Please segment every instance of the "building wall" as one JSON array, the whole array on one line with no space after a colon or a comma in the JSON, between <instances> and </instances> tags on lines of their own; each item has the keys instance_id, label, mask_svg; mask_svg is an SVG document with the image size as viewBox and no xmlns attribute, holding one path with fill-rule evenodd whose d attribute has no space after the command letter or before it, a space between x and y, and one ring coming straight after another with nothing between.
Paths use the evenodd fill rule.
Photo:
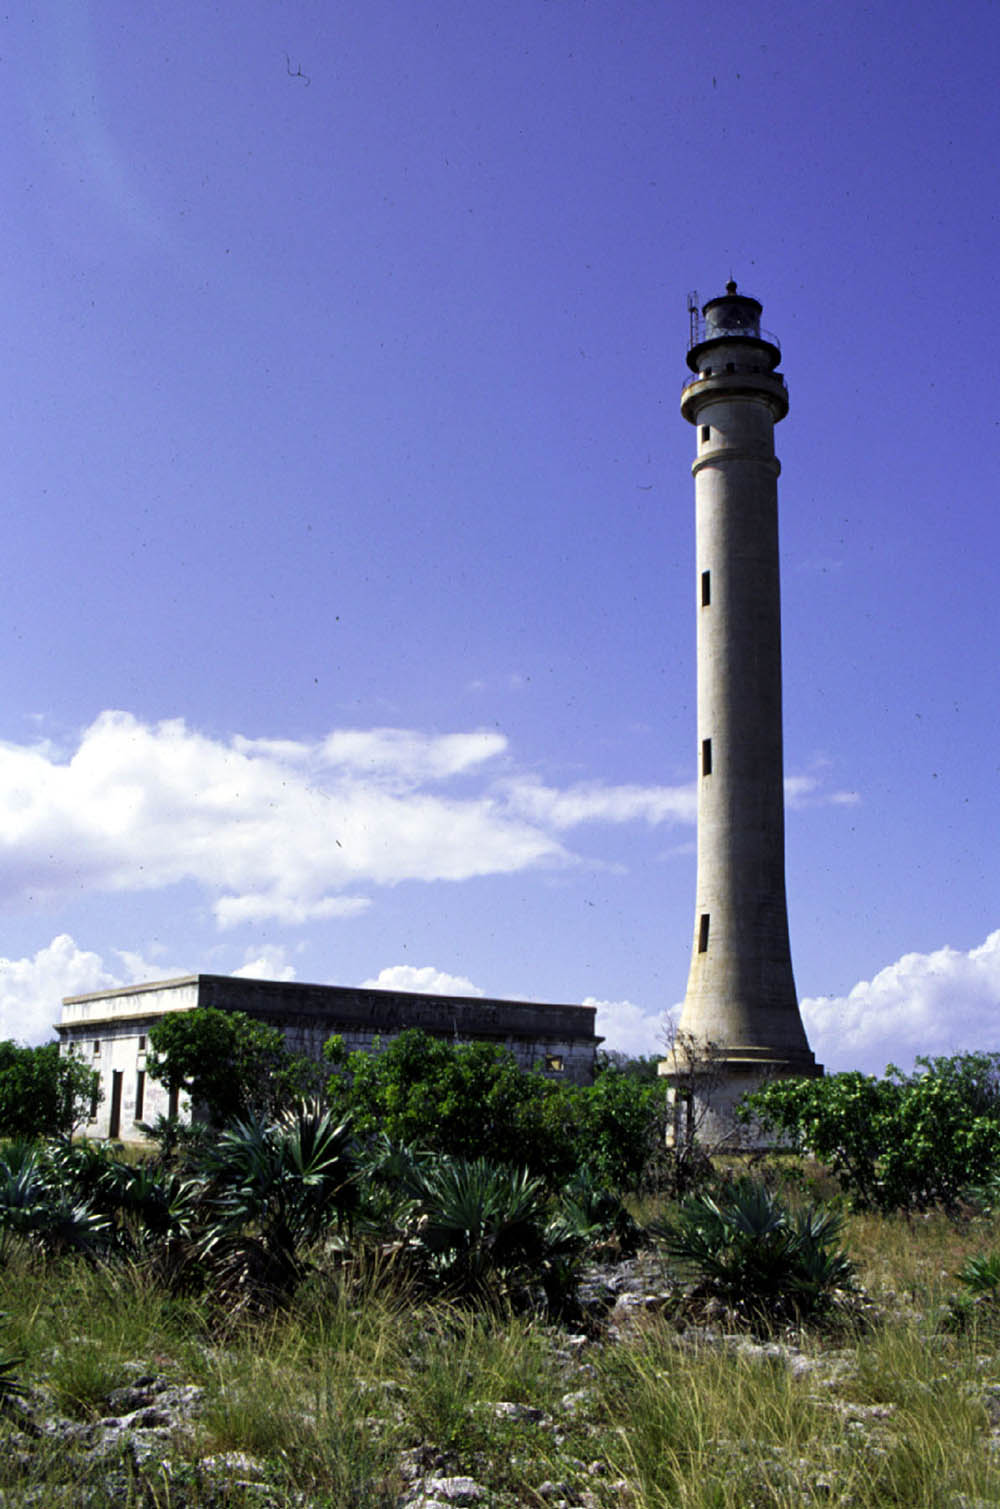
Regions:
<instances>
[{"instance_id":1,"label":"building wall","mask_svg":"<svg viewBox=\"0 0 1000 1509\"><path fill-rule=\"evenodd\" d=\"M81 1129L89 1136L97 1138L116 1137L125 1141L142 1139L137 1122L150 1123L171 1112L166 1088L146 1075L145 1050L150 1027L170 1011L188 1010L197 1005L198 987L197 976L185 979L65 1000L59 1029L63 1053L73 1052L100 1074L102 1097L94 1117ZM187 1119L191 1109L182 1095L176 1112Z\"/></svg>"},{"instance_id":2,"label":"building wall","mask_svg":"<svg viewBox=\"0 0 1000 1509\"><path fill-rule=\"evenodd\" d=\"M73 1052L100 1072L103 1098L83 1133L94 1138L143 1139L138 1124L172 1112L166 1089L145 1075L145 1046L151 1026L167 1012L203 1007L242 1012L282 1029L290 1051L320 1059L327 1038L340 1033L348 1050L369 1050L411 1026L456 1041L489 1041L509 1049L522 1070L537 1069L558 1080L582 1085L592 1082L596 1048L601 1040L594 1033L595 1008L438 996L203 975L66 999L59 1031L63 1052ZM190 1107L183 1095L175 1113L189 1119Z\"/></svg>"}]
</instances>

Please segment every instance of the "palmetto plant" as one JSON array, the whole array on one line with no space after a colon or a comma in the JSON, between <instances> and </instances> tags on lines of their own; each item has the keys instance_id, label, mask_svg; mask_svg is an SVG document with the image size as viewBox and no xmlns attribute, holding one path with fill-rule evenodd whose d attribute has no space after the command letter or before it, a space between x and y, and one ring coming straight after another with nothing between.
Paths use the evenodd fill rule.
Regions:
<instances>
[{"instance_id":1,"label":"palmetto plant","mask_svg":"<svg viewBox=\"0 0 1000 1509\"><path fill-rule=\"evenodd\" d=\"M379 1240L392 1235L402 1236L410 1229L411 1219L423 1193L422 1173L437 1162L440 1156L422 1147L394 1142L383 1132L365 1143L358 1153L358 1184L359 1202L354 1218L354 1228L358 1234Z\"/></svg>"},{"instance_id":2,"label":"palmetto plant","mask_svg":"<svg viewBox=\"0 0 1000 1509\"><path fill-rule=\"evenodd\" d=\"M591 1170L583 1165L566 1184L561 1192L557 1211L553 1224L558 1223L568 1232L575 1233L586 1246L613 1243L626 1255L633 1255L639 1243L639 1228L621 1198L595 1178Z\"/></svg>"},{"instance_id":3,"label":"palmetto plant","mask_svg":"<svg viewBox=\"0 0 1000 1509\"><path fill-rule=\"evenodd\" d=\"M201 1258L210 1265L218 1287L235 1305L268 1306L288 1296L306 1272L305 1250L334 1224L348 1220L357 1202L356 1170L349 1125L315 1105L303 1105L275 1120L253 1117L231 1123L201 1159L207 1221L198 1245Z\"/></svg>"},{"instance_id":4,"label":"palmetto plant","mask_svg":"<svg viewBox=\"0 0 1000 1509\"><path fill-rule=\"evenodd\" d=\"M63 1181L44 1146L27 1142L12 1142L0 1156L0 1262L5 1259L12 1241L20 1239L48 1253L74 1251L94 1257L106 1248L110 1234L110 1223L70 1186Z\"/></svg>"},{"instance_id":5,"label":"palmetto plant","mask_svg":"<svg viewBox=\"0 0 1000 1509\"><path fill-rule=\"evenodd\" d=\"M839 1214L812 1206L793 1212L761 1182L743 1178L717 1199L704 1194L685 1202L676 1220L657 1229L666 1252L696 1279L695 1297L711 1297L754 1320L804 1319L814 1317L831 1307L836 1291L852 1287L854 1267L846 1253L834 1246L843 1226Z\"/></svg>"},{"instance_id":6,"label":"palmetto plant","mask_svg":"<svg viewBox=\"0 0 1000 1509\"><path fill-rule=\"evenodd\" d=\"M985 1300L994 1305L1000 1305L1000 1253L995 1252L987 1255L978 1255L968 1258L956 1276L969 1294Z\"/></svg>"},{"instance_id":7,"label":"palmetto plant","mask_svg":"<svg viewBox=\"0 0 1000 1509\"><path fill-rule=\"evenodd\" d=\"M540 1272L546 1249L547 1200L543 1181L524 1170L513 1170L482 1159L468 1160L441 1156L416 1171L417 1197L412 1211L409 1233L413 1245L425 1255L430 1272L445 1288L464 1295L485 1295L488 1291L497 1292Z\"/></svg>"}]
</instances>

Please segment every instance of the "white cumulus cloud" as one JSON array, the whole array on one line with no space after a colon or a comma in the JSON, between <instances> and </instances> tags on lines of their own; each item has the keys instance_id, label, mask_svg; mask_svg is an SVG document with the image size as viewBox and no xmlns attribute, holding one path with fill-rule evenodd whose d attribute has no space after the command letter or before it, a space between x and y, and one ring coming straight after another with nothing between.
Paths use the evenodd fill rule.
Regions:
<instances>
[{"instance_id":1,"label":"white cumulus cloud","mask_svg":"<svg viewBox=\"0 0 1000 1509\"><path fill-rule=\"evenodd\" d=\"M359 988L369 988L445 995L481 997L486 993L466 977L455 976L431 966L394 965L383 968L377 976L362 981Z\"/></svg>"},{"instance_id":2,"label":"white cumulus cloud","mask_svg":"<svg viewBox=\"0 0 1000 1509\"><path fill-rule=\"evenodd\" d=\"M287 959L286 950L280 945L266 946L259 950L248 950L244 964L232 971L234 977L258 980L291 981L296 980L296 969Z\"/></svg>"},{"instance_id":3,"label":"white cumulus cloud","mask_svg":"<svg viewBox=\"0 0 1000 1509\"><path fill-rule=\"evenodd\" d=\"M118 967L110 969L99 954L80 948L69 934L60 934L32 956L15 959L0 958L0 1040L11 1039L32 1044L51 1039L54 1027L60 1018L62 997L110 989L154 978L176 977L185 971L152 965L133 952L117 951Z\"/></svg>"},{"instance_id":4,"label":"white cumulus cloud","mask_svg":"<svg viewBox=\"0 0 1000 1509\"><path fill-rule=\"evenodd\" d=\"M148 725L125 712L104 712L82 733L75 749L62 752L49 743L0 744L0 899L50 901L68 893L159 889L183 881L198 883L222 928L270 920L286 925L354 916L371 904L368 889L408 881L457 881L573 862L561 834L584 822L693 822L693 794L686 788L579 785L564 791L511 777L507 740L492 731L440 734L389 728L336 730L318 741L209 737L177 719Z\"/></svg>"},{"instance_id":5,"label":"white cumulus cloud","mask_svg":"<svg viewBox=\"0 0 1000 1509\"><path fill-rule=\"evenodd\" d=\"M993 931L982 944L966 952L945 946L928 953L909 953L853 987L846 996L803 999L800 1007L814 1053L831 1070L856 1068L880 1074L890 1061L907 1070L917 1054L930 1056L976 1050L1000 1051L1000 932Z\"/></svg>"},{"instance_id":6,"label":"white cumulus cloud","mask_svg":"<svg viewBox=\"0 0 1000 1509\"><path fill-rule=\"evenodd\" d=\"M604 1001L588 996L582 1004L596 1007L595 1031L604 1038L603 1049L623 1052L631 1056L647 1056L653 1054L665 1054L672 1029L680 1008L676 1006L649 1011L627 1000L617 1001Z\"/></svg>"}]
</instances>

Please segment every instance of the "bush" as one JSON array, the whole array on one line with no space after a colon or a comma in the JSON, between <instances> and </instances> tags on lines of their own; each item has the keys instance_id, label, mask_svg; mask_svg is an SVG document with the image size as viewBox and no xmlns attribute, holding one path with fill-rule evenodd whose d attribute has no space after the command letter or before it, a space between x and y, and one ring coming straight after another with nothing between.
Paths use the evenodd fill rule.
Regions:
<instances>
[{"instance_id":1,"label":"bush","mask_svg":"<svg viewBox=\"0 0 1000 1509\"><path fill-rule=\"evenodd\" d=\"M693 1298L715 1298L750 1321L796 1321L817 1318L831 1307L837 1291L853 1287L853 1264L843 1251L833 1246L843 1227L840 1215L811 1206L794 1213L761 1182L747 1178L738 1181L722 1196L696 1195L682 1206L676 1222L658 1228L665 1249L697 1282Z\"/></svg>"},{"instance_id":2,"label":"bush","mask_svg":"<svg viewBox=\"0 0 1000 1509\"><path fill-rule=\"evenodd\" d=\"M765 1130L777 1131L795 1150L807 1152L828 1165L856 1209L921 1210L937 1205L954 1210L970 1185L987 1184L1000 1163L1000 1054L972 1053L951 1057L917 1058L915 1071L907 1076L891 1064L882 1079L852 1071L812 1080L776 1080L745 1098L744 1114L757 1120Z\"/></svg>"},{"instance_id":3,"label":"bush","mask_svg":"<svg viewBox=\"0 0 1000 1509\"><path fill-rule=\"evenodd\" d=\"M589 1166L600 1180L620 1190L639 1188L650 1174L649 1182L657 1187L661 1181L666 1132L666 1081L632 1073L627 1068L608 1065L598 1076L592 1086L578 1089L579 1118L575 1152L577 1167Z\"/></svg>"},{"instance_id":4,"label":"bush","mask_svg":"<svg viewBox=\"0 0 1000 1509\"><path fill-rule=\"evenodd\" d=\"M36 1047L21 1047L11 1041L0 1042L0 1138L23 1138L68 1136L87 1119L98 1094L99 1075L73 1055L61 1056L58 1042Z\"/></svg>"},{"instance_id":5,"label":"bush","mask_svg":"<svg viewBox=\"0 0 1000 1509\"><path fill-rule=\"evenodd\" d=\"M434 1038L418 1029L406 1029L379 1051L354 1051L328 1080L327 1095L340 1114L350 1114L359 1136L384 1135L392 1145L418 1145L437 1153L472 1160L486 1156L496 1163L529 1168L532 1173L562 1178L574 1164L574 1130L559 1099L560 1087L536 1074L524 1074L508 1050L486 1042L453 1043ZM342 1059L340 1040L335 1038L325 1047L326 1058L336 1064Z\"/></svg>"},{"instance_id":6,"label":"bush","mask_svg":"<svg viewBox=\"0 0 1000 1509\"><path fill-rule=\"evenodd\" d=\"M524 1073L508 1049L486 1043L455 1043L436 1039L417 1029L406 1029L379 1051L344 1054L341 1038L330 1039L323 1053L336 1068L327 1085L327 1095L340 1114L350 1114L359 1135L370 1138L382 1134L392 1145L415 1145L450 1157L486 1158L495 1163L524 1168L553 1186L560 1186L585 1164L601 1181L622 1189L636 1186L662 1138L663 1083L649 1082L609 1065L591 1087L561 1084L534 1072Z\"/></svg>"}]
</instances>

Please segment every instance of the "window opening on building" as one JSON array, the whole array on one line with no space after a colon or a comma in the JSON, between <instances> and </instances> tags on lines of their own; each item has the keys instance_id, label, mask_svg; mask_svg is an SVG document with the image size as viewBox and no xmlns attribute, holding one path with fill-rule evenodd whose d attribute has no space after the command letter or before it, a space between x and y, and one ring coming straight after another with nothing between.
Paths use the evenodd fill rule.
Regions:
<instances>
[{"instance_id":1,"label":"window opening on building","mask_svg":"<svg viewBox=\"0 0 1000 1509\"><path fill-rule=\"evenodd\" d=\"M701 573L701 606L709 606L711 599L711 594L710 571L706 570Z\"/></svg>"},{"instance_id":2,"label":"window opening on building","mask_svg":"<svg viewBox=\"0 0 1000 1509\"><path fill-rule=\"evenodd\" d=\"M93 1040L92 1049L92 1053L96 1056L100 1054L100 1040Z\"/></svg>"},{"instance_id":3,"label":"window opening on building","mask_svg":"<svg viewBox=\"0 0 1000 1509\"><path fill-rule=\"evenodd\" d=\"M145 1070L138 1070L136 1077L136 1086L134 1119L136 1123L140 1122L143 1116L144 1106Z\"/></svg>"},{"instance_id":4,"label":"window opening on building","mask_svg":"<svg viewBox=\"0 0 1000 1509\"><path fill-rule=\"evenodd\" d=\"M709 738L702 741L702 776L709 776L712 772L712 740Z\"/></svg>"},{"instance_id":5,"label":"window opening on building","mask_svg":"<svg viewBox=\"0 0 1000 1509\"><path fill-rule=\"evenodd\" d=\"M698 953L706 953L708 949L709 934L710 914L704 912L700 917L698 943Z\"/></svg>"},{"instance_id":6,"label":"window opening on building","mask_svg":"<svg viewBox=\"0 0 1000 1509\"><path fill-rule=\"evenodd\" d=\"M141 1052L145 1051L146 1047L146 1038L144 1035L140 1035L138 1039L138 1051Z\"/></svg>"},{"instance_id":7,"label":"window opening on building","mask_svg":"<svg viewBox=\"0 0 1000 1509\"><path fill-rule=\"evenodd\" d=\"M557 1073L564 1073L564 1060L562 1055L554 1054L545 1054L545 1066L546 1072Z\"/></svg>"},{"instance_id":8,"label":"window opening on building","mask_svg":"<svg viewBox=\"0 0 1000 1509\"><path fill-rule=\"evenodd\" d=\"M700 438L703 443L708 443L711 438L711 427L708 425L702 425L700 428Z\"/></svg>"}]
</instances>

